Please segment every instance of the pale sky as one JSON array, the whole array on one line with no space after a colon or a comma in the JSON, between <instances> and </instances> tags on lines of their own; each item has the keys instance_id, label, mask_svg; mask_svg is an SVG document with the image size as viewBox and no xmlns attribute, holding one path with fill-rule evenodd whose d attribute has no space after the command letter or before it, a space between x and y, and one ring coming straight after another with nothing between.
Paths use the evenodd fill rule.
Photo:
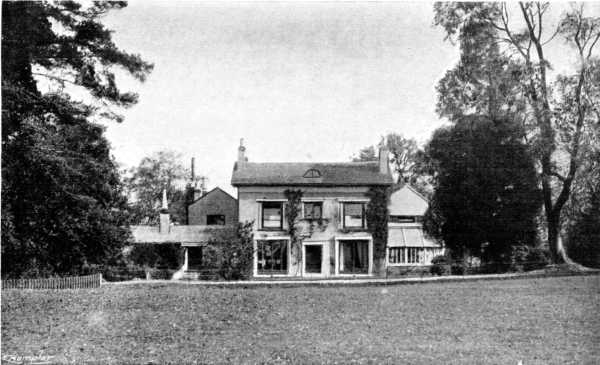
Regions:
<instances>
[{"instance_id":1,"label":"pale sky","mask_svg":"<svg viewBox=\"0 0 600 365\"><path fill-rule=\"evenodd\" d=\"M162 149L180 151L187 166L192 155L196 158L196 171L207 176L209 189L216 186L233 193L230 180L240 138L244 138L249 160L257 162L346 161L361 148L378 142L382 135L392 131L425 143L433 131L444 123L435 115L436 83L458 60L458 48L443 40L443 29L433 26L433 3L334 2L284 3L261 2L241 3L223 3L131 1L128 7L107 16L103 22L114 31L114 40L121 49L140 54L156 67L145 83L121 82L122 88L139 92L140 102L126 112L123 124L109 124L107 132L116 159L125 166L136 166L143 157Z\"/></svg>"}]
</instances>

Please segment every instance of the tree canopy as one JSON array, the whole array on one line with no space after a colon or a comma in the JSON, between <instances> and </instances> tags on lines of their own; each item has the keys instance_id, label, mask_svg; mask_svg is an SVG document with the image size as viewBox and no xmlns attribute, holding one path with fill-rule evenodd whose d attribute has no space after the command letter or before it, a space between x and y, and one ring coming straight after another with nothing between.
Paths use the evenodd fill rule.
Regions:
<instances>
[{"instance_id":1,"label":"tree canopy","mask_svg":"<svg viewBox=\"0 0 600 365\"><path fill-rule=\"evenodd\" d=\"M190 199L190 191L185 186L190 174L181 161L181 155L173 151L166 150L156 152L142 159L139 165L130 170L130 175L125 182L131 203L130 207L131 211L130 220L131 224L158 224L158 213L161 206L163 189L167 189L167 197L171 218L175 223L186 224L187 220L187 205Z\"/></svg>"},{"instance_id":2,"label":"tree canopy","mask_svg":"<svg viewBox=\"0 0 600 365\"><path fill-rule=\"evenodd\" d=\"M425 159L422 149L419 148L416 140L410 138L406 138L400 134L394 133L390 133L383 137L377 146L372 145L361 149L357 156L353 157L353 161L357 162L362 161L376 161L378 157L377 149L381 147L386 147L390 154L390 160L392 171L397 177L396 182L400 184L408 183L427 196L431 195L430 177L426 168Z\"/></svg>"},{"instance_id":3,"label":"tree canopy","mask_svg":"<svg viewBox=\"0 0 600 365\"><path fill-rule=\"evenodd\" d=\"M4 1L2 6L2 275L15 277L72 273L80 272L90 265L108 264L118 259L121 247L129 235L126 228L127 206L116 164L110 155L110 146L104 135L104 127L96 122L101 119L123 120L114 109L134 105L138 97L133 93L119 91L115 79L115 69L120 69L142 82L153 67L138 56L119 50L112 41L112 33L98 20L110 10L124 8L125 2L94 2L85 7L73 1L47 2ZM89 95L77 100L84 91Z\"/></svg>"},{"instance_id":4,"label":"tree canopy","mask_svg":"<svg viewBox=\"0 0 600 365\"><path fill-rule=\"evenodd\" d=\"M484 117L463 117L451 126L438 129L425 150L435 165L434 192L425 221L426 230L434 237L444 240L445 244L457 256L468 254L481 258L488 262L503 260L510 253L511 247L519 245L532 245L536 237L536 216L541 206L541 196L538 188L533 158L520 137L520 127L509 121L503 120L493 121Z\"/></svg>"},{"instance_id":5,"label":"tree canopy","mask_svg":"<svg viewBox=\"0 0 600 365\"><path fill-rule=\"evenodd\" d=\"M574 182L590 147L598 143L600 120L600 62L597 49L600 38L600 17L587 15L585 4L574 4L562 15L556 27L552 27L548 15L555 11L549 3L436 3L434 7L436 24L442 27L450 40L459 43L461 56L457 65L446 73L438 85L438 114L454 122L466 115L485 115L492 119L503 118L518 121L522 126L522 137L535 160L542 191L549 247L554 262L564 261L559 236L563 209L570 197ZM548 47L557 42L567 46L561 52L572 55L576 61L570 71L560 74L554 70Z\"/></svg>"}]
</instances>

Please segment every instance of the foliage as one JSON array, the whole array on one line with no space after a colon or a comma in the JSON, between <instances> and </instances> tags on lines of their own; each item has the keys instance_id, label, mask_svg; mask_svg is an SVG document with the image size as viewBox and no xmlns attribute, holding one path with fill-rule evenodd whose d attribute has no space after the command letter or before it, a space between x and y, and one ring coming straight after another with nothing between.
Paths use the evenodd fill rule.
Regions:
<instances>
[{"instance_id":1,"label":"foliage","mask_svg":"<svg viewBox=\"0 0 600 365\"><path fill-rule=\"evenodd\" d=\"M187 224L187 204L190 200L185 188L185 181L188 173L181 161L181 155L173 151L166 150L156 152L142 159L139 165L129 171L130 176L125 181L131 203L130 208L130 224L157 225L159 220L158 212L161 206L163 189L167 189L167 199L169 207L169 212L172 221L181 224Z\"/></svg>"},{"instance_id":2,"label":"foliage","mask_svg":"<svg viewBox=\"0 0 600 365\"><path fill-rule=\"evenodd\" d=\"M253 261L253 222L246 222L244 223L238 223L236 230L236 234L235 238L221 245L221 264L220 275L227 280L245 280L251 277Z\"/></svg>"},{"instance_id":3,"label":"foliage","mask_svg":"<svg viewBox=\"0 0 600 365\"><path fill-rule=\"evenodd\" d=\"M451 275L464 275L466 271L466 267L465 267L464 263L460 262L453 262L450 267L450 271Z\"/></svg>"},{"instance_id":4,"label":"foliage","mask_svg":"<svg viewBox=\"0 0 600 365\"><path fill-rule=\"evenodd\" d=\"M447 273L448 271L449 264L448 263L448 257L444 255L439 255L434 257L431 261L430 272L432 275L436 275L441 276Z\"/></svg>"},{"instance_id":5,"label":"foliage","mask_svg":"<svg viewBox=\"0 0 600 365\"><path fill-rule=\"evenodd\" d=\"M301 201L303 193L299 190L286 189L284 192L287 202L285 212L286 220L288 223L288 232L290 236L290 240L291 248L294 253L292 256L297 258L297 260L301 260L301 238L298 231L298 225L301 214Z\"/></svg>"},{"instance_id":6,"label":"foliage","mask_svg":"<svg viewBox=\"0 0 600 365\"><path fill-rule=\"evenodd\" d=\"M179 243L166 243L162 244L142 243L137 243L132 246L126 258L134 264L142 267L151 268L163 268L178 269L183 263L183 249Z\"/></svg>"},{"instance_id":7,"label":"foliage","mask_svg":"<svg viewBox=\"0 0 600 365\"><path fill-rule=\"evenodd\" d=\"M426 196L431 196L431 178L428 167L425 160L425 156L414 139L404 137L400 134L390 133L382 138L377 147L386 147L390 154L390 162L392 166L392 171L397 177L396 182L399 184L409 183L421 193ZM378 158L376 150L376 146L369 146L360 150L358 156L353 158L353 162L368 161L377 161Z\"/></svg>"},{"instance_id":8,"label":"foliage","mask_svg":"<svg viewBox=\"0 0 600 365\"><path fill-rule=\"evenodd\" d=\"M563 13L556 27L552 28L548 17L552 12L549 3L487 3L436 3L435 8L435 23L445 30L449 39L460 43L461 58L456 67L448 71L438 85L438 114L455 122L465 115L473 114L486 115L494 120L500 118L519 121L523 127L523 138L540 168L538 178L541 185L549 246L553 262L562 262L558 238L563 210L571 195L574 181L589 148L598 144L600 120L600 61L594 48L600 45L600 17L585 16L585 4L573 4L569 11ZM548 50L554 43L561 42L571 47L562 54L571 53L576 61L572 70L562 74L553 72Z\"/></svg>"},{"instance_id":9,"label":"foliage","mask_svg":"<svg viewBox=\"0 0 600 365\"><path fill-rule=\"evenodd\" d=\"M372 145L363 148L359 151L358 156L352 157L353 162L358 162L377 161L378 159L377 152L375 148L376 147Z\"/></svg>"},{"instance_id":10,"label":"foliage","mask_svg":"<svg viewBox=\"0 0 600 365\"><path fill-rule=\"evenodd\" d=\"M388 210L389 198L390 193L389 188L380 186L372 186L367 193L369 200L366 210L366 216L367 228L372 235L373 239L373 255L376 262L380 262L385 259L388 234L388 218L389 214ZM384 268L378 268L378 270L382 270Z\"/></svg>"},{"instance_id":11,"label":"foliage","mask_svg":"<svg viewBox=\"0 0 600 365\"><path fill-rule=\"evenodd\" d=\"M567 247L569 256L577 262L589 267L600 268L600 189L597 185L592 194L591 193L589 206L578 216L573 225L569 227L567 235Z\"/></svg>"},{"instance_id":12,"label":"foliage","mask_svg":"<svg viewBox=\"0 0 600 365\"><path fill-rule=\"evenodd\" d=\"M532 157L520 138L519 127L508 121L492 121L482 117L464 117L451 126L438 129L427 147L427 153L436 163L435 191L429 210L426 214L424 228L429 235L443 240L456 259L462 259L466 253L481 258L486 262L505 261L515 244L533 245L536 236L535 219L541 203Z\"/></svg>"},{"instance_id":13,"label":"foliage","mask_svg":"<svg viewBox=\"0 0 600 365\"><path fill-rule=\"evenodd\" d=\"M97 20L108 11L125 7L123 2L94 2L86 8L72 1L54 2L7 2L2 3L2 273L4 277L74 274L91 265L109 265L117 260L129 232L122 227L126 222L126 204L115 162L111 159L109 145L104 136L104 128L91 118L122 120L110 106L125 107L133 105L137 99L135 94L121 91L117 88L113 68L118 67L142 82L153 67L138 56L120 51L111 40L112 34ZM90 100L102 106L72 100L67 92L88 92Z\"/></svg>"}]
</instances>

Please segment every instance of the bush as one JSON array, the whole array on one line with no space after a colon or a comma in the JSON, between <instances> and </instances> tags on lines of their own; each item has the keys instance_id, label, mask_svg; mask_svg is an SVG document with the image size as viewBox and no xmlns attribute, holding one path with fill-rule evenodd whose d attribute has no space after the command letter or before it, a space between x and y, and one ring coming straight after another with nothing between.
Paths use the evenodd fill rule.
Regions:
<instances>
[{"instance_id":1,"label":"bush","mask_svg":"<svg viewBox=\"0 0 600 365\"><path fill-rule=\"evenodd\" d=\"M591 193L589 204L575 221L569 228L567 234L566 246L568 256L578 263L589 267L600 268L600 189Z\"/></svg>"},{"instance_id":2,"label":"bush","mask_svg":"<svg viewBox=\"0 0 600 365\"><path fill-rule=\"evenodd\" d=\"M447 273L448 271L448 259L446 256L442 255L438 255L433 258L431 262L430 272L432 275L436 275L441 276Z\"/></svg>"},{"instance_id":3,"label":"bush","mask_svg":"<svg viewBox=\"0 0 600 365\"><path fill-rule=\"evenodd\" d=\"M549 252L547 250L537 247L533 247L535 248L530 248L528 254L527 252L526 261L524 265L524 270L527 271L535 270L543 268L549 264L550 262L549 256Z\"/></svg>"},{"instance_id":4,"label":"bush","mask_svg":"<svg viewBox=\"0 0 600 365\"><path fill-rule=\"evenodd\" d=\"M461 263L453 263L451 266L450 270L452 275L464 275L465 273L465 266Z\"/></svg>"},{"instance_id":5,"label":"bush","mask_svg":"<svg viewBox=\"0 0 600 365\"><path fill-rule=\"evenodd\" d=\"M173 269L165 268L159 268L155 269L151 269L148 271L151 279L167 280L171 279L173 275L177 270Z\"/></svg>"},{"instance_id":6,"label":"bush","mask_svg":"<svg viewBox=\"0 0 600 365\"><path fill-rule=\"evenodd\" d=\"M243 224L239 223L236 230L236 237L222 247L222 258L220 268L220 276L226 280L234 280L249 279L251 272L253 257L253 245L252 222L247 222Z\"/></svg>"},{"instance_id":7,"label":"bush","mask_svg":"<svg viewBox=\"0 0 600 365\"><path fill-rule=\"evenodd\" d=\"M127 259L133 264L139 266L156 268L161 267L173 269L178 269L183 263L183 249L180 244L176 243L157 244L145 243L133 244L130 251L127 255Z\"/></svg>"},{"instance_id":8,"label":"bush","mask_svg":"<svg viewBox=\"0 0 600 365\"><path fill-rule=\"evenodd\" d=\"M146 279L146 271L143 267L135 265L128 265L126 266L108 266L104 267L101 271L103 279L107 281L124 281L138 279Z\"/></svg>"}]
</instances>

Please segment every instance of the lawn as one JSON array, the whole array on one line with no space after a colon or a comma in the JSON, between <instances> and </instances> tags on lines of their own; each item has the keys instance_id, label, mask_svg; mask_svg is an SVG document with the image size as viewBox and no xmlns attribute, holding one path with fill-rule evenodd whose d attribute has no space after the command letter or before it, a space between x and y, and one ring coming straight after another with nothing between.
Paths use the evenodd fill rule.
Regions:
<instances>
[{"instance_id":1,"label":"lawn","mask_svg":"<svg viewBox=\"0 0 600 365\"><path fill-rule=\"evenodd\" d=\"M2 291L2 356L19 356L48 355L56 362L137 363L325 363L496 364L560 364L600 364L600 276L591 276L454 283L436 283L380 287L315 287L232 289L166 284L125 286L107 285L98 289L54 291Z\"/></svg>"}]
</instances>

